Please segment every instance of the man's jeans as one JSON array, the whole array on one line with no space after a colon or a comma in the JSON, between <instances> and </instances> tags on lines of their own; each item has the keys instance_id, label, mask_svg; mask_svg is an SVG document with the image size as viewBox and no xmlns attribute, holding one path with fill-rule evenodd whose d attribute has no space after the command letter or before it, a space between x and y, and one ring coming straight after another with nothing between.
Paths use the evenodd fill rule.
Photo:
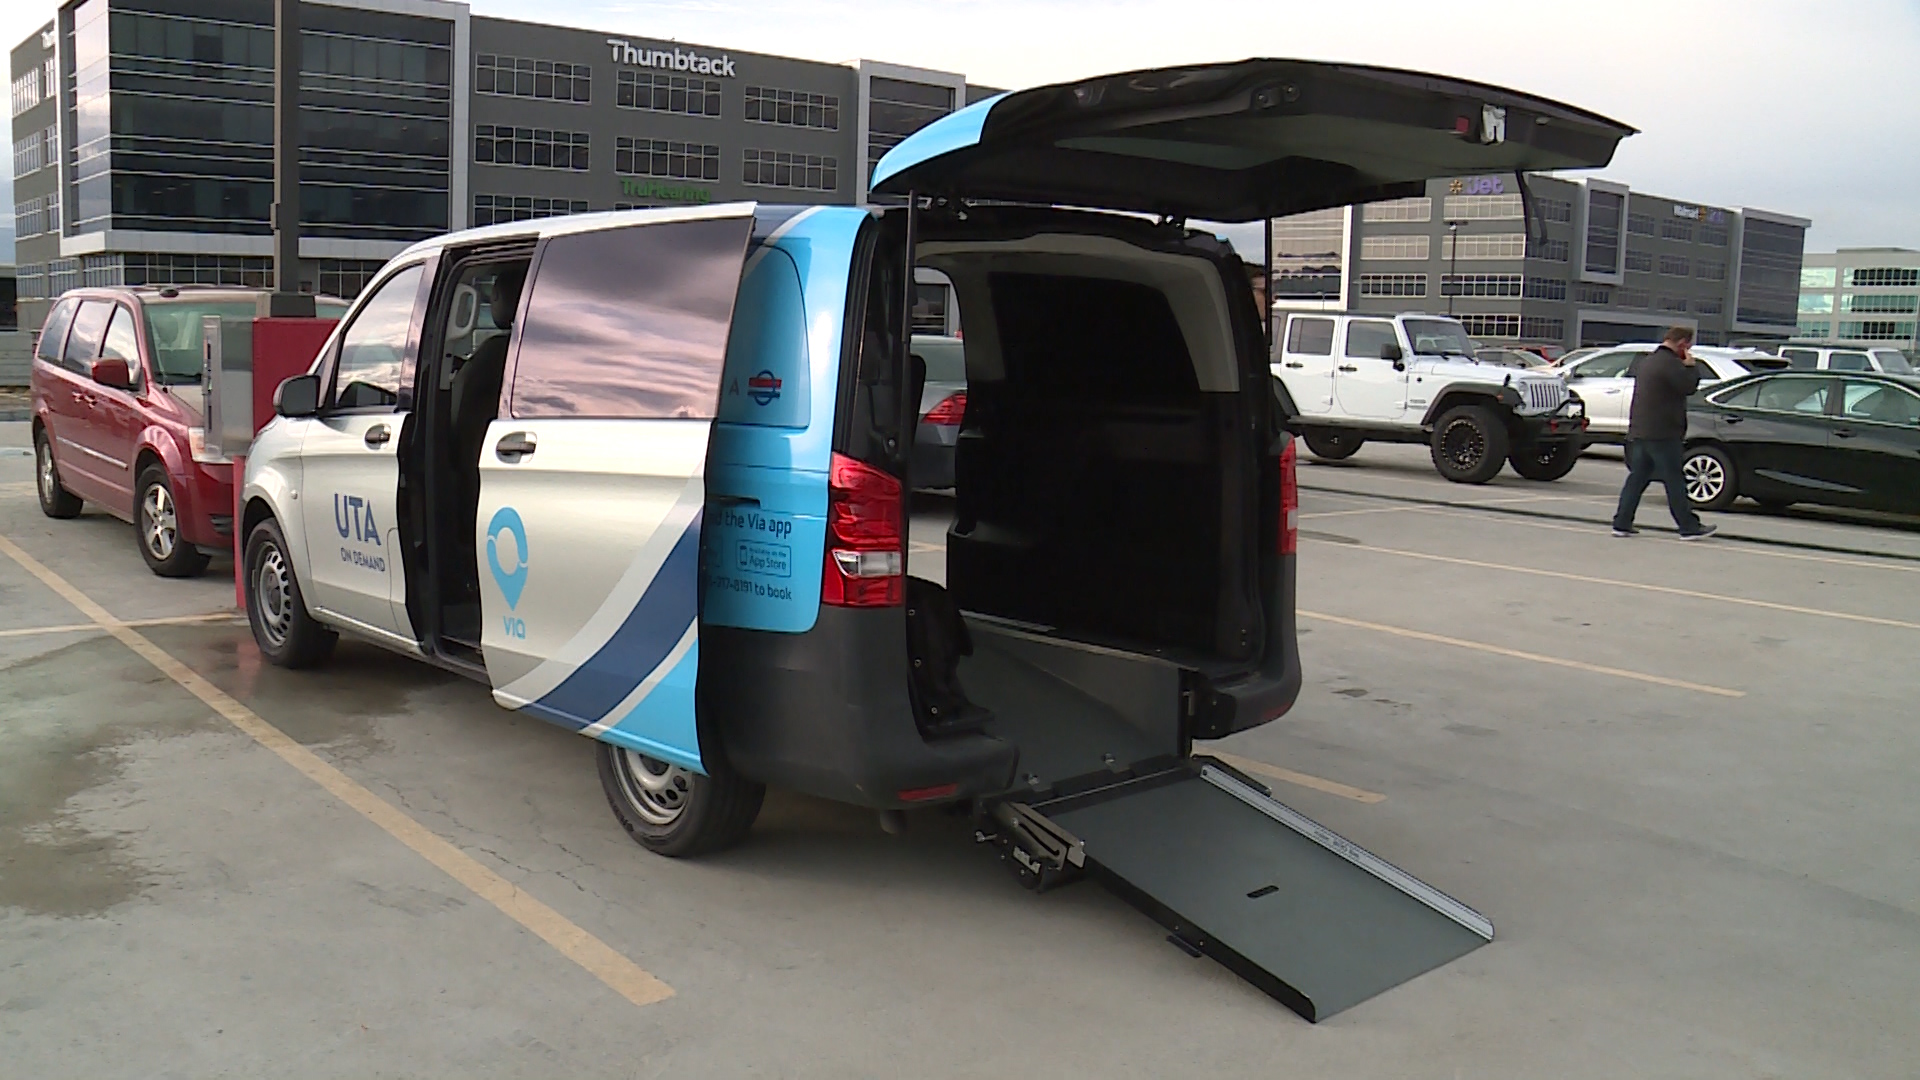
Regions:
<instances>
[{"instance_id":1,"label":"man's jeans","mask_svg":"<svg viewBox=\"0 0 1920 1080\"><path fill-rule=\"evenodd\" d=\"M1658 480L1665 486L1670 510L1681 534L1697 533L1702 529L1702 523L1689 504L1682 468L1684 453L1682 441L1677 440L1630 440L1626 445L1626 458L1629 474L1621 492L1613 524L1614 530L1625 531L1632 529L1640 500L1651 481Z\"/></svg>"}]
</instances>

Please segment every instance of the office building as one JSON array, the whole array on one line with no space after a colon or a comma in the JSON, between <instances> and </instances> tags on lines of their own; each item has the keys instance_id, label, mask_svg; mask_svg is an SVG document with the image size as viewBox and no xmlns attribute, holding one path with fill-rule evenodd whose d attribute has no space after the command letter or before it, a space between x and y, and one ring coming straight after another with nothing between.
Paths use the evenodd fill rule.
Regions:
<instances>
[{"instance_id":1,"label":"office building","mask_svg":"<svg viewBox=\"0 0 1920 1080\"><path fill-rule=\"evenodd\" d=\"M1462 176L1432 181L1423 196L1299 215L1273 221L1275 308L1452 314L1484 342L1542 344L1569 348L1656 339L1670 325L1690 325L1704 344L1782 341L1794 335L1806 219L1758 210L1721 208L1633 192L1626 185L1598 179L1528 176L1531 220L1515 176Z\"/></svg>"},{"instance_id":2,"label":"office building","mask_svg":"<svg viewBox=\"0 0 1920 1080\"><path fill-rule=\"evenodd\" d=\"M413 241L453 229L574 212L737 200L860 204L873 163L906 134L988 92L960 76L882 63L829 64L648 38L642 25L601 32L483 17L448 0L329 0L301 4L301 289L352 297L384 261ZM271 0L70 0L45 27L11 50L16 240L22 319L37 326L51 296L78 285L203 282L270 286L274 50Z\"/></svg>"},{"instance_id":3,"label":"office building","mask_svg":"<svg viewBox=\"0 0 1920 1080\"><path fill-rule=\"evenodd\" d=\"M1920 350L1920 251L1891 247L1843 248L1834 253L1813 253L1806 255L1800 277L1796 341L1837 346L1890 346L1911 352Z\"/></svg>"}]
</instances>

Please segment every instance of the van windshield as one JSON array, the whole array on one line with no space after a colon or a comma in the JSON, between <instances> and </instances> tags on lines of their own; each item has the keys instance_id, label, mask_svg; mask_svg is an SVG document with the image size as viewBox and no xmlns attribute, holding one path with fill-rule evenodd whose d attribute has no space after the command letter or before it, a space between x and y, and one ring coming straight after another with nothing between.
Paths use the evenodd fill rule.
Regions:
<instances>
[{"instance_id":1,"label":"van windshield","mask_svg":"<svg viewBox=\"0 0 1920 1080\"><path fill-rule=\"evenodd\" d=\"M148 300L142 304L158 380L165 385L193 385L201 381L203 365L202 320L208 316L250 320L260 312L254 300L181 299L177 300ZM316 299L316 317L338 319L344 314L347 305L340 300Z\"/></svg>"},{"instance_id":2,"label":"van windshield","mask_svg":"<svg viewBox=\"0 0 1920 1080\"><path fill-rule=\"evenodd\" d=\"M1473 356L1474 342L1469 338L1461 324L1452 321L1435 319L1406 319L1404 325L1415 352L1419 354Z\"/></svg>"}]
</instances>

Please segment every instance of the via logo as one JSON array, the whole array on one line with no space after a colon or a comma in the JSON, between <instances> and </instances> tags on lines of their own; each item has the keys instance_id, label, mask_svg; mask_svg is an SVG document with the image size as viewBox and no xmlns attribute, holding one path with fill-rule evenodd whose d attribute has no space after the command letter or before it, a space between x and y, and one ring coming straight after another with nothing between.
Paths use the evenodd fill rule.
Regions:
<instances>
[{"instance_id":1,"label":"via logo","mask_svg":"<svg viewBox=\"0 0 1920 1080\"><path fill-rule=\"evenodd\" d=\"M337 532L344 539L381 546L380 534L371 503L359 496L343 495L336 493L333 498Z\"/></svg>"},{"instance_id":2,"label":"via logo","mask_svg":"<svg viewBox=\"0 0 1920 1080\"><path fill-rule=\"evenodd\" d=\"M757 405L765 406L780 396L782 381L769 370L764 370L748 378L748 395Z\"/></svg>"},{"instance_id":3,"label":"via logo","mask_svg":"<svg viewBox=\"0 0 1920 1080\"><path fill-rule=\"evenodd\" d=\"M492 517L487 530L487 558L492 574L510 609L516 608L527 581L528 569L526 554L527 541L521 518L512 507L503 507ZM525 625L522 620L508 615L505 627L508 636L525 638Z\"/></svg>"}]
</instances>

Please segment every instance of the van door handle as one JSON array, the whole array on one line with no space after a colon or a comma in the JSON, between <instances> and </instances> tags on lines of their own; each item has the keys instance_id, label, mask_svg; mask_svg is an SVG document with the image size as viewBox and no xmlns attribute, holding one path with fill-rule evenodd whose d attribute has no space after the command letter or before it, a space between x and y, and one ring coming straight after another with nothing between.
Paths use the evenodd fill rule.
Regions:
<instances>
[{"instance_id":1,"label":"van door handle","mask_svg":"<svg viewBox=\"0 0 1920 1080\"><path fill-rule=\"evenodd\" d=\"M1731 425L1743 422L1743 417L1735 415L1724 415L1720 418L1723 423Z\"/></svg>"},{"instance_id":2,"label":"van door handle","mask_svg":"<svg viewBox=\"0 0 1920 1080\"><path fill-rule=\"evenodd\" d=\"M1300 369L1305 367L1304 362L1293 361L1295 362L1285 362L1283 366L1293 369Z\"/></svg>"},{"instance_id":3,"label":"van door handle","mask_svg":"<svg viewBox=\"0 0 1920 1080\"><path fill-rule=\"evenodd\" d=\"M496 454L502 460L510 463L518 461L522 457L534 453L536 449L536 441L534 436L527 432L512 432L502 437L496 444Z\"/></svg>"},{"instance_id":4,"label":"van door handle","mask_svg":"<svg viewBox=\"0 0 1920 1080\"><path fill-rule=\"evenodd\" d=\"M1356 372L1359 370L1357 366L1353 365L1339 365L1338 370L1342 372Z\"/></svg>"},{"instance_id":5,"label":"van door handle","mask_svg":"<svg viewBox=\"0 0 1920 1080\"><path fill-rule=\"evenodd\" d=\"M1850 439L1855 436L1855 432L1850 429L1842 428L1838 428L1833 431L1833 435L1837 438L1846 439Z\"/></svg>"},{"instance_id":6,"label":"van door handle","mask_svg":"<svg viewBox=\"0 0 1920 1080\"><path fill-rule=\"evenodd\" d=\"M377 424L367 430L364 436L365 445L371 449L377 449L385 445L391 438L391 432L388 426L384 424Z\"/></svg>"}]
</instances>

